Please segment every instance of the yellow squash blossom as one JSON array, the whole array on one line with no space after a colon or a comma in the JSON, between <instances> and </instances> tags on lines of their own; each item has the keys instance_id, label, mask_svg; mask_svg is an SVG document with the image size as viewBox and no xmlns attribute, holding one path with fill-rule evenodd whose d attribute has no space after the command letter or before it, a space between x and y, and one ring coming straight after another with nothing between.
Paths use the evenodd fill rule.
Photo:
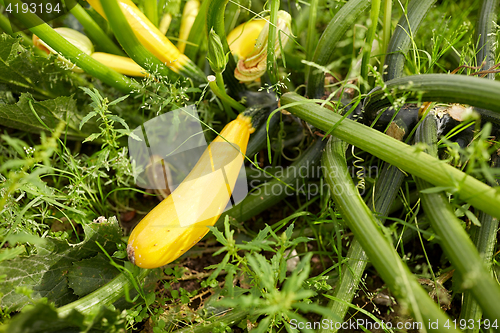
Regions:
<instances>
[{"instance_id":1,"label":"yellow squash blossom","mask_svg":"<svg viewBox=\"0 0 500 333\"><path fill-rule=\"evenodd\" d=\"M267 68L267 54L269 27L269 23L268 21L260 32L251 52L242 59L239 60L234 74L237 79L243 82L248 82L253 81L262 76L265 72ZM285 46L291 33L291 15L284 11L279 11L278 15L275 44L274 46L276 56L279 56L281 52L281 48ZM245 38L243 41L247 45L253 41ZM244 48L241 46L240 50Z\"/></svg>"}]
</instances>

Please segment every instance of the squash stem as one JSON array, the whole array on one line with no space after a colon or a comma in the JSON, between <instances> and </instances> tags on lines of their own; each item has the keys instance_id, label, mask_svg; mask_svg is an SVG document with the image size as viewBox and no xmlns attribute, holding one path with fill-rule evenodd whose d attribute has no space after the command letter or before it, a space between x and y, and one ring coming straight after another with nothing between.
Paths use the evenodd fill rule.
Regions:
<instances>
[{"instance_id":1,"label":"squash stem","mask_svg":"<svg viewBox=\"0 0 500 333\"><path fill-rule=\"evenodd\" d=\"M242 104L239 103L228 95L226 93L224 90L220 89L219 85L217 84L217 80L215 76L211 75L207 77L209 84L210 87L214 93L222 102L224 105L224 103L230 106L240 112L244 112L245 108ZM232 110L230 111L233 113L232 118L236 118L236 114L234 114Z\"/></svg>"},{"instance_id":2,"label":"squash stem","mask_svg":"<svg viewBox=\"0 0 500 333\"><path fill-rule=\"evenodd\" d=\"M122 56L127 56L111 39L101 28L93 19L82 6L77 3L70 11L77 20L81 23L91 39L102 48L103 51L105 52Z\"/></svg>"},{"instance_id":3,"label":"squash stem","mask_svg":"<svg viewBox=\"0 0 500 333\"><path fill-rule=\"evenodd\" d=\"M26 26L31 27L29 30L40 38L52 48L74 64L82 69L89 74L124 93L130 93L133 91L142 91L141 87L137 82L122 75L97 61L83 52L65 39L34 14L18 12L13 11L13 15ZM17 4L20 7L22 3L18 0L10 0L6 1L14 6Z\"/></svg>"},{"instance_id":4,"label":"squash stem","mask_svg":"<svg viewBox=\"0 0 500 333\"><path fill-rule=\"evenodd\" d=\"M134 287L134 282L125 273L120 273L118 276L100 288L74 302L68 304L57 309L59 317L64 317L70 314L74 309L85 315L93 313L97 309L98 309L103 305L110 305L120 299L124 294L126 289L131 291ZM152 270L146 269L140 269L138 273L134 277L140 284Z\"/></svg>"}]
</instances>

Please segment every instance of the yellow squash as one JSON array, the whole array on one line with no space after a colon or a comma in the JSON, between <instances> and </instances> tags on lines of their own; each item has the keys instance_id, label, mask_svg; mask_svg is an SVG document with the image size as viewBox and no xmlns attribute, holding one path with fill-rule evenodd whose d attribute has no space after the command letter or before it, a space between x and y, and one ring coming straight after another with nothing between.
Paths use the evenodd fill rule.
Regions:
<instances>
[{"instance_id":1,"label":"yellow squash","mask_svg":"<svg viewBox=\"0 0 500 333\"><path fill-rule=\"evenodd\" d=\"M191 172L175 190L149 213L134 229L129 239L127 249L129 260L136 265L145 268L153 268L165 265L178 258L199 241L209 230L206 226L213 226L218 219L228 203L242 165L250 134L254 131L250 117L240 114L237 118L225 126L218 137L209 145Z\"/></svg>"},{"instance_id":2,"label":"yellow squash","mask_svg":"<svg viewBox=\"0 0 500 333\"><path fill-rule=\"evenodd\" d=\"M187 66L191 64L190 59L179 51L175 45L163 34L160 31L157 27L152 24L149 20L137 7L131 0L118 0L120 6L129 24L142 45L173 70L173 71L178 73L183 70ZM86 0L100 15L105 16L100 0Z\"/></svg>"},{"instance_id":3,"label":"yellow squash","mask_svg":"<svg viewBox=\"0 0 500 333\"><path fill-rule=\"evenodd\" d=\"M179 34L179 40L177 46L180 52L184 53L185 48L186 46L186 42L189 36L191 29L198 14L200 4L198 0L188 0L184 7Z\"/></svg>"},{"instance_id":4,"label":"yellow squash","mask_svg":"<svg viewBox=\"0 0 500 333\"><path fill-rule=\"evenodd\" d=\"M94 52L91 56L96 60L118 72L122 74L131 76L142 77L147 76L147 72L133 60L130 58L111 54L99 52Z\"/></svg>"}]
</instances>

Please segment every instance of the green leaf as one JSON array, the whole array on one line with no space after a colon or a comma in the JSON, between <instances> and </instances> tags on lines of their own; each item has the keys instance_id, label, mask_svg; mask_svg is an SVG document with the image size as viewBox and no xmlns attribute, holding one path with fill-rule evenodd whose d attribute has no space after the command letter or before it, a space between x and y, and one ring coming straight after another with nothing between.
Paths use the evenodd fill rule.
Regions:
<instances>
[{"instance_id":1,"label":"green leaf","mask_svg":"<svg viewBox=\"0 0 500 333\"><path fill-rule=\"evenodd\" d=\"M24 246L18 246L20 247L10 248L4 248L0 250L0 262L3 262L1 261L12 259L18 256L24 252L25 252L25 250Z\"/></svg>"},{"instance_id":2,"label":"green leaf","mask_svg":"<svg viewBox=\"0 0 500 333\"><path fill-rule=\"evenodd\" d=\"M86 138L85 139L82 143L89 142L93 141L101 136L101 133L94 133L92 134Z\"/></svg>"},{"instance_id":3,"label":"green leaf","mask_svg":"<svg viewBox=\"0 0 500 333\"><path fill-rule=\"evenodd\" d=\"M90 119L96 115L97 115L97 112L95 111L91 111L82 119L79 125L79 129L81 130L81 129L85 123L87 123Z\"/></svg>"},{"instance_id":4,"label":"green leaf","mask_svg":"<svg viewBox=\"0 0 500 333\"><path fill-rule=\"evenodd\" d=\"M222 233L215 227L211 226L207 226L216 238L218 242L225 246L229 244L228 243L226 239Z\"/></svg>"},{"instance_id":5,"label":"green leaf","mask_svg":"<svg viewBox=\"0 0 500 333\"><path fill-rule=\"evenodd\" d=\"M55 129L58 124L62 121L67 123L67 135L71 137L82 138L86 137L90 132L101 132L95 123L89 122L82 133L80 129L80 121L84 118L77 108L76 100L71 97L58 97L54 99L37 102L33 102L33 98L31 94L26 93L21 95L18 102L14 104L0 105L0 123L5 126L25 131L36 133L50 129ZM30 102L33 107L33 111L30 106Z\"/></svg>"},{"instance_id":6,"label":"green leaf","mask_svg":"<svg viewBox=\"0 0 500 333\"><path fill-rule=\"evenodd\" d=\"M120 117L116 115L109 115L108 118L115 122L119 122L124 128L128 130L129 128L129 127L123 118Z\"/></svg>"},{"instance_id":7,"label":"green leaf","mask_svg":"<svg viewBox=\"0 0 500 333\"><path fill-rule=\"evenodd\" d=\"M116 99L115 100L108 103L108 106L111 106L119 103L129 97L129 95L125 95L125 96L120 97Z\"/></svg>"},{"instance_id":8,"label":"green leaf","mask_svg":"<svg viewBox=\"0 0 500 333\"><path fill-rule=\"evenodd\" d=\"M74 293L80 297L88 294L110 281L120 273L115 267L111 265L109 260L103 253L98 253L97 256L88 259L84 259L78 262L73 263L73 267L69 271L68 276L68 284L71 289L73 289Z\"/></svg>"},{"instance_id":9,"label":"green leaf","mask_svg":"<svg viewBox=\"0 0 500 333\"><path fill-rule=\"evenodd\" d=\"M21 41L6 34L0 35L0 83L4 83L8 90L18 92L31 92L41 98L53 98L63 95L70 95L78 84L74 82L69 78L68 72L55 62L56 57L52 56L49 58L45 57L35 56L32 51L25 48L21 45Z\"/></svg>"},{"instance_id":10,"label":"green leaf","mask_svg":"<svg viewBox=\"0 0 500 333\"><path fill-rule=\"evenodd\" d=\"M77 298L68 285L68 273L74 269L73 263L96 256L100 251L96 241L103 245L107 252L116 251L116 243L120 242L122 234L116 218L111 218L105 223L93 223L83 226L85 233L85 240L77 244L69 244L65 241L50 238L46 238L45 244L36 246L37 254L29 257L20 257L0 263L0 271L7 275L7 279L0 282L1 304L10 311L19 310L30 302L26 296L15 293L14 290L17 286L33 289L32 299L36 300L45 297L59 306L73 301Z\"/></svg>"}]
</instances>

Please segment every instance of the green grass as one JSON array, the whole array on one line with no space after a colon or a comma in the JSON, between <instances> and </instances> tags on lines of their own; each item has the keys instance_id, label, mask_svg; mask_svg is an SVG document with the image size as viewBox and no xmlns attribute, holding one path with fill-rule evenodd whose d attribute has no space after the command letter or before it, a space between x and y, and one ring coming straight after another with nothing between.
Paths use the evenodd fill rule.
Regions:
<instances>
[{"instance_id":1,"label":"green grass","mask_svg":"<svg viewBox=\"0 0 500 333\"><path fill-rule=\"evenodd\" d=\"M110 15L108 23L92 9L79 7L49 23L54 27L81 24L98 49L128 55L151 72L145 79L126 77L82 54L45 24L20 33L13 31L4 15L0 21L0 332L24 332L76 330L94 332L225 332L234 331L281 332L346 331L334 325L362 319L366 324L355 331L373 331L373 323L392 323L384 332L403 332L396 324L416 325L439 320L439 331L497 332L500 255L498 244L500 180L498 86L500 55L494 47L500 40L495 1L333 1L285 2L204 0L186 46L192 77L175 75L124 29L124 15ZM206 236L175 262L154 270L139 269L127 260L127 238L136 223L163 199L161 191L144 189L135 184L136 166L129 159L128 142L133 130L147 121L188 105L196 106L208 142L244 108L260 102L277 114L275 120L264 123L251 146L261 148L244 162L250 191L244 201L224 214ZM233 76L237 60L228 54L225 69L210 87L202 77L213 74L207 59L208 32L214 27L225 55L229 50L225 37L233 27L255 16L267 18L276 25L278 10L286 10L292 17L292 34L276 59L272 25L265 54L268 71L257 81L241 85ZM156 24L166 12L174 17L166 36L176 42L185 1L139 1L138 6ZM54 55L48 57L32 47L31 35L35 33L88 73L68 72ZM468 103L477 109L458 122L445 112L454 103ZM426 119L407 110L408 106L425 111ZM36 19L28 14L17 18L25 24ZM103 9L110 14L118 4L115 0ZM428 124L436 112L437 129ZM487 67L480 69L480 57L486 57ZM334 327L313 326L325 320ZM0 1L2 10L10 1ZM401 142L388 137L399 135Z\"/></svg>"}]
</instances>

